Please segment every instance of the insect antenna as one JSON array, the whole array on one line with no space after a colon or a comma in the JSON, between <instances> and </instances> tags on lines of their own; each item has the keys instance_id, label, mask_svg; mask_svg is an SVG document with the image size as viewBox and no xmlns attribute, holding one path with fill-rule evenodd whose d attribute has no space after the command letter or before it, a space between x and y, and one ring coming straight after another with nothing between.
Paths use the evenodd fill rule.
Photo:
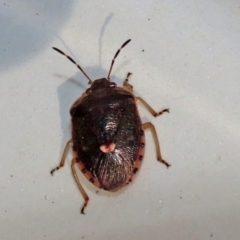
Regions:
<instances>
[{"instance_id":1,"label":"insect antenna","mask_svg":"<svg viewBox=\"0 0 240 240\"><path fill-rule=\"evenodd\" d=\"M131 40L132 39L128 39L118 50L115 55L112 61L108 75L107 79L110 81L110 76L112 69L114 63L116 58L120 52L122 48L124 48Z\"/></svg>"},{"instance_id":2,"label":"insect antenna","mask_svg":"<svg viewBox=\"0 0 240 240\"><path fill-rule=\"evenodd\" d=\"M77 66L79 70L83 73L85 77L90 81L87 83L91 85L92 83L92 81L85 72L80 66L80 65L75 62L71 57L67 55L62 51L57 48L53 47L53 49L66 57L73 63Z\"/></svg>"}]
</instances>

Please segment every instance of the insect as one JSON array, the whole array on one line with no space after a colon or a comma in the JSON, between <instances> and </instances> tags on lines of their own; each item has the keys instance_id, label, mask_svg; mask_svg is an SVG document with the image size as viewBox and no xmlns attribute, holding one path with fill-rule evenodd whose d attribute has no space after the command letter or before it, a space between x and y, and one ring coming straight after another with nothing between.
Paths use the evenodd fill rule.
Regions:
<instances>
[{"instance_id":1,"label":"insect","mask_svg":"<svg viewBox=\"0 0 240 240\"><path fill-rule=\"evenodd\" d=\"M110 81L110 75L116 58L120 52L132 39L128 39L117 51L111 63L107 78L102 78L92 81L80 66L69 56L57 48L53 47L53 49L65 56L76 65L89 81L90 86L73 104L70 110L72 125L72 139L67 142L59 165L51 171L51 175L57 170L64 166L65 161L68 150L72 147L73 151L73 159L71 165L72 173L79 189L82 194L85 201L80 213L84 214L84 210L88 204L89 198L82 186L74 166L77 164L80 170L90 182L98 188L108 191L116 191L120 189L131 182L141 166L144 154L145 142L144 130L150 129L154 139L156 150L157 160L169 167L171 165L162 159L161 155L159 142L154 125L150 122L142 123L140 119L137 106L137 102L141 102L151 114L155 117L159 116L165 112L169 112L169 109L165 109L159 112L154 111L142 98L133 94L133 86L129 84L129 78L132 73L128 73L122 87L117 87L116 83Z\"/></svg>"}]
</instances>

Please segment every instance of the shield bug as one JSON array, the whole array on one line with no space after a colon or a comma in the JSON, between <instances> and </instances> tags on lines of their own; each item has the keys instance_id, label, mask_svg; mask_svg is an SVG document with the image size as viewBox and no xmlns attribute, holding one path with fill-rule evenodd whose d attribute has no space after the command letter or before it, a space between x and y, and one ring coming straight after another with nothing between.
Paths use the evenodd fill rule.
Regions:
<instances>
[{"instance_id":1,"label":"shield bug","mask_svg":"<svg viewBox=\"0 0 240 240\"><path fill-rule=\"evenodd\" d=\"M99 188L108 191L116 191L120 189L131 182L138 171L141 165L144 153L145 141L144 130L150 129L152 133L156 148L157 160L169 167L170 165L162 159L161 155L159 142L155 128L151 122L147 122L142 124L136 103L140 101L155 118L165 112L169 112L169 109L165 109L159 112L154 111L142 98L138 97L133 94L133 86L128 83L131 73L128 73L122 87L117 87L116 83L110 81L110 76L114 62L123 47L125 47L132 39L128 39L117 51L111 63L107 78L103 78L92 81L80 66L69 56L57 48L53 47L53 49L65 56L76 65L89 81L90 86L73 104L70 110L72 125L72 139L67 142L59 165L51 171L51 175L57 170L64 166L65 161L68 150L72 147L73 151L73 158L71 166L72 172L77 185L82 194L85 201L81 211L84 215L84 210L88 203L89 198L82 186L74 166L77 164L80 170L90 182Z\"/></svg>"}]
</instances>

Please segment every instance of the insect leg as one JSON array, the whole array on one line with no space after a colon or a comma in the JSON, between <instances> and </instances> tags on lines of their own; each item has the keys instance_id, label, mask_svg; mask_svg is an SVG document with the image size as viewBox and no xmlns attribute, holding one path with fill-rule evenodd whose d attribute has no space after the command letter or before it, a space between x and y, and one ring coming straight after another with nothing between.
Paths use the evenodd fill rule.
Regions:
<instances>
[{"instance_id":1,"label":"insect leg","mask_svg":"<svg viewBox=\"0 0 240 240\"><path fill-rule=\"evenodd\" d=\"M143 124L142 125L143 130L150 129L152 133L154 140L156 148L156 150L157 160L166 165L167 167L172 166L166 162L166 161L162 159L160 148L160 146L157 134L155 128L155 127L151 122L147 122Z\"/></svg>"},{"instance_id":2,"label":"insect leg","mask_svg":"<svg viewBox=\"0 0 240 240\"><path fill-rule=\"evenodd\" d=\"M129 81L129 77L133 74L130 72L128 72L125 80L124 83Z\"/></svg>"},{"instance_id":3,"label":"insect leg","mask_svg":"<svg viewBox=\"0 0 240 240\"><path fill-rule=\"evenodd\" d=\"M73 175L77 185L85 201L85 202L81 210L81 212L83 215L84 213L85 215L84 210L86 207L88 203L89 199L89 198L82 186L79 179L75 169L74 166L76 162L75 158L74 160L73 158L71 166L72 172Z\"/></svg>"},{"instance_id":4,"label":"insect leg","mask_svg":"<svg viewBox=\"0 0 240 240\"><path fill-rule=\"evenodd\" d=\"M73 143L72 140L69 140L66 144L61 160L59 166L58 166L55 168L50 172L51 174L52 176L53 174L56 170L58 170L62 167L63 167L65 162L66 156L68 152L68 150L72 147Z\"/></svg>"},{"instance_id":5,"label":"insect leg","mask_svg":"<svg viewBox=\"0 0 240 240\"><path fill-rule=\"evenodd\" d=\"M133 91L133 86L132 85L128 83L129 79L129 77L133 74L129 72L127 75L125 80L123 84L123 88L131 92Z\"/></svg>"},{"instance_id":6,"label":"insect leg","mask_svg":"<svg viewBox=\"0 0 240 240\"><path fill-rule=\"evenodd\" d=\"M159 112L157 112L144 100L140 97L136 97L136 100L140 101L147 109L151 114L155 117L162 115L164 112L168 112L169 114L169 109L165 109Z\"/></svg>"}]
</instances>

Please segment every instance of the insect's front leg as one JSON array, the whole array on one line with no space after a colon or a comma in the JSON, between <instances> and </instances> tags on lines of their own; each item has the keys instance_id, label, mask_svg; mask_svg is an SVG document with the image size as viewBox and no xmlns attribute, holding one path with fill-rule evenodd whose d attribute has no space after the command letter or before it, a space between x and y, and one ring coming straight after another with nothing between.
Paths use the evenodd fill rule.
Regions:
<instances>
[{"instance_id":1,"label":"insect's front leg","mask_svg":"<svg viewBox=\"0 0 240 240\"><path fill-rule=\"evenodd\" d=\"M129 77L133 74L129 72L127 75L125 80L123 84L123 88L127 90L128 91L133 92L133 86L130 84L129 84L128 80L129 82Z\"/></svg>"}]
</instances>

